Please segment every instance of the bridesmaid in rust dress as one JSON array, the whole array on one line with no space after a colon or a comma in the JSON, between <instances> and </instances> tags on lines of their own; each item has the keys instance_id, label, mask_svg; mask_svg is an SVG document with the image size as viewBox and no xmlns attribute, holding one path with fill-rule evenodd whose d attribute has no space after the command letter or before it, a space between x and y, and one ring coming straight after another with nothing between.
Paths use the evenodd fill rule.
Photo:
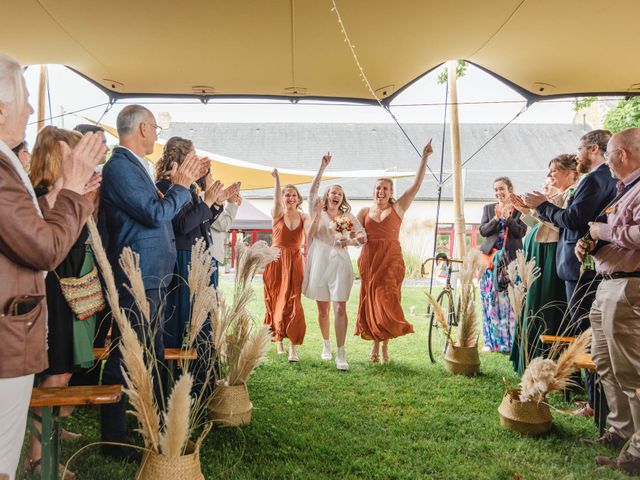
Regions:
<instances>
[{"instance_id":1,"label":"bridesmaid in rust dress","mask_svg":"<svg viewBox=\"0 0 640 480\"><path fill-rule=\"evenodd\" d=\"M283 339L289 338L289 362L297 362L298 358L295 347L303 343L306 330L305 318L301 302L301 294L304 271L301 249L305 232L310 224L308 215L301 211L302 198L297 188L293 185L286 185L281 188L278 171L274 168L272 175L275 180L274 204L272 212L273 238L272 246L280 248L280 256L278 260L267 265L263 274L266 317L263 324L270 326L277 348L278 354L285 354Z\"/></svg>"},{"instance_id":2,"label":"bridesmaid in rust dress","mask_svg":"<svg viewBox=\"0 0 640 480\"><path fill-rule=\"evenodd\" d=\"M361 279L360 297L355 334L366 340L372 340L371 362L379 363L380 346L382 342L382 363L389 363L388 343L390 339L414 332L412 325L406 321L401 305L401 290L405 269L399 238L400 229L403 217L421 187L427 167L427 159L433 152L430 140L424 148L422 157L413 183L400 197L396 202L393 198L393 184L391 179L383 178L377 180L374 189L374 203L372 207L362 209L358 214L358 218L364 227L368 240L364 246L358 262Z\"/></svg>"}]
</instances>

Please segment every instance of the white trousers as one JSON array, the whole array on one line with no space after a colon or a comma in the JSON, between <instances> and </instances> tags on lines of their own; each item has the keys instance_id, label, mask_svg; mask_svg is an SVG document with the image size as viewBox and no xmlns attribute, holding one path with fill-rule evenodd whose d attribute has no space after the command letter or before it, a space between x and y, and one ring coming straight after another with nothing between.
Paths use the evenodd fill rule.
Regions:
<instances>
[{"instance_id":1,"label":"white trousers","mask_svg":"<svg viewBox=\"0 0 640 480\"><path fill-rule=\"evenodd\" d=\"M4 379L0 379L0 474L6 474L10 480L14 480L20 457L21 450L24 438L29 405L33 386L34 374L24 376Z\"/></svg>"}]
</instances>

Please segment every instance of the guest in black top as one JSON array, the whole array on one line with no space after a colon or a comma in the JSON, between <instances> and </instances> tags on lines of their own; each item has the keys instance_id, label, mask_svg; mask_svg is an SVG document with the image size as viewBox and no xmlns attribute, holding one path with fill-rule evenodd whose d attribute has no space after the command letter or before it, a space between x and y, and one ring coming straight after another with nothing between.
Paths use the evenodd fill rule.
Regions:
<instances>
[{"instance_id":1,"label":"guest in black top","mask_svg":"<svg viewBox=\"0 0 640 480\"><path fill-rule=\"evenodd\" d=\"M185 204L172 221L176 245L177 257L174 275L169 288L166 305L164 332L164 340L165 348L182 348L191 316L190 289L186 282L191 261L191 249L198 239L203 238L207 248L212 245L211 225L223 211L223 204L226 199L237 192L238 188L236 184L224 190L221 181L214 181L209 172L191 186L191 201ZM168 178L173 170L183 163L188 157L195 154L194 144L189 140L178 137L171 137L165 145L163 154L156 167L156 185L160 193L164 194L170 189L172 184ZM207 364L204 347L210 332L209 322L205 322L201 335L202 341L198 343L199 357L193 368L198 385L198 379L204 379Z\"/></svg>"}]
</instances>

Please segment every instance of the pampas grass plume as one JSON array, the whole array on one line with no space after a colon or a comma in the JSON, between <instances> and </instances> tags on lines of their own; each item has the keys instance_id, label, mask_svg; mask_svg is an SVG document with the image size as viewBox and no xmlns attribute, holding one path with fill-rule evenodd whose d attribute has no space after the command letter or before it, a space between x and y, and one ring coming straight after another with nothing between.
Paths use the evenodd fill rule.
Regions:
<instances>
[{"instance_id":1,"label":"pampas grass plume","mask_svg":"<svg viewBox=\"0 0 640 480\"><path fill-rule=\"evenodd\" d=\"M193 383L193 379L191 374L185 372L175 384L167 403L167 410L165 416L165 429L160 438L160 445L161 453L170 457L176 457L182 454L189 438L189 425L191 401L190 395Z\"/></svg>"},{"instance_id":2,"label":"pampas grass plume","mask_svg":"<svg viewBox=\"0 0 640 480\"><path fill-rule=\"evenodd\" d=\"M557 366L552 360L539 357L535 357L530 363L524 373L521 382L520 400L524 402L531 401L540 402L544 400L552 385L555 380Z\"/></svg>"}]
</instances>

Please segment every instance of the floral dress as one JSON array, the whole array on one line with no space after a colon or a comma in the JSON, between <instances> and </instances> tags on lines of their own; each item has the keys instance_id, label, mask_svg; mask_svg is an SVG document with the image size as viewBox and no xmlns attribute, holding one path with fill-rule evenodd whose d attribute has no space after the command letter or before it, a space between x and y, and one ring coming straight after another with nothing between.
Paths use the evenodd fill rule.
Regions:
<instances>
[{"instance_id":1,"label":"floral dress","mask_svg":"<svg viewBox=\"0 0 640 480\"><path fill-rule=\"evenodd\" d=\"M515 316L511 307L507 291L497 291L497 270L502 258L506 254L503 248L505 239L506 223L502 218L499 223L499 233L495 248L497 249L492 258L493 267L486 269L479 282L482 300L483 331L485 350L505 353L510 352L515 328Z\"/></svg>"}]
</instances>

